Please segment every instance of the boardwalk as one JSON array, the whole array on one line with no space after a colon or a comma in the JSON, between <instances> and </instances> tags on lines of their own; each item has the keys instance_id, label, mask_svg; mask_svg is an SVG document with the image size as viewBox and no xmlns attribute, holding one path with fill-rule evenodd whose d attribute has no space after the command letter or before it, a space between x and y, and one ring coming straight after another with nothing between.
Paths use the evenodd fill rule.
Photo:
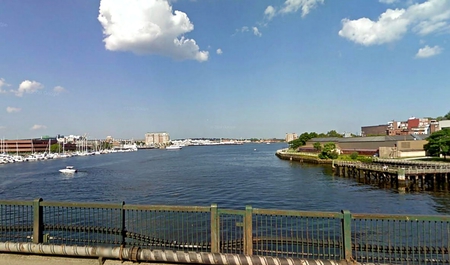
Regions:
<instances>
[{"instance_id":1,"label":"boardwalk","mask_svg":"<svg viewBox=\"0 0 450 265\"><path fill-rule=\"evenodd\" d=\"M371 184L378 184L396 188L403 190L412 190L416 191L423 190L442 190L449 191L450 164L433 162L399 160L389 159L378 159L373 163L367 163L343 161L336 161L332 164L335 169L335 173L342 177L348 177L357 179L360 181Z\"/></svg>"}]
</instances>

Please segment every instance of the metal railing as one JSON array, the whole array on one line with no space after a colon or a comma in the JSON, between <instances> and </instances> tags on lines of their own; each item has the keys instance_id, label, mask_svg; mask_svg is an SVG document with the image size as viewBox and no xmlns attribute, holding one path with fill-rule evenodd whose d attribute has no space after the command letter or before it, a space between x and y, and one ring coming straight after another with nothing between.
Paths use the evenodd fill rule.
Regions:
<instances>
[{"instance_id":1,"label":"metal railing","mask_svg":"<svg viewBox=\"0 0 450 265\"><path fill-rule=\"evenodd\" d=\"M421 216L366 214L353 214L347 211L337 212L315 212L257 209L248 206L243 210L220 209L214 204L209 207L136 205L57 202L48 202L39 199L32 201L0 201L0 242L28 242L44 244L100 247L104 246L113 247L124 246L155 250L165 250L222 253L330 260L341 260L376 263L433 264L449 263L450 227L450 216Z\"/></svg>"}]
</instances>

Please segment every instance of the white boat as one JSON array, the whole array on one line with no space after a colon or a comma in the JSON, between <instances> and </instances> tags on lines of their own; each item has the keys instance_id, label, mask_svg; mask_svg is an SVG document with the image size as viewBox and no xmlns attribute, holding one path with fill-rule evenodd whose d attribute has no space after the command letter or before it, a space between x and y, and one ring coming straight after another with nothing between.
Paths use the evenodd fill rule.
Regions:
<instances>
[{"instance_id":1,"label":"white boat","mask_svg":"<svg viewBox=\"0 0 450 265\"><path fill-rule=\"evenodd\" d=\"M168 146L167 145L166 150L175 150L182 149L182 147L177 145L170 145L172 146Z\"/></svg>"},{"instance_id":2,"label":"white boat","mask_svg":"<svg viewBox=\"0 0 450 265\"><path fill-rule=\"evenodd\" d=\"M78 171L72 166L66 166L66 168L58 170L62 173L75 173Z\"/></svg>"}]
</instances>

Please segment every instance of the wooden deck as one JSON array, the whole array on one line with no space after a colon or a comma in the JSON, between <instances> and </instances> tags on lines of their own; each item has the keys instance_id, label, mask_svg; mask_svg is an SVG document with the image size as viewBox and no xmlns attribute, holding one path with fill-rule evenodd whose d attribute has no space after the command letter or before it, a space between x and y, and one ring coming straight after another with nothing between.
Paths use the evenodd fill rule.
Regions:
<instances>
[{"instance_id":1,"label":"wooden deck","mask_svg":"<svg viewBox=\"0 0 450 265\"><path fill-rule=\"evenodd\" d=\"M379 159L372 163L368 163L341 161L334 161L333 166L337 175L344 177L354 178L365 183L374 184L378 184L402 190L416 191L423 190L442 190L449 191L450 164L433 162L413 161L386 159Z\"/></svg>"}]
</instances>

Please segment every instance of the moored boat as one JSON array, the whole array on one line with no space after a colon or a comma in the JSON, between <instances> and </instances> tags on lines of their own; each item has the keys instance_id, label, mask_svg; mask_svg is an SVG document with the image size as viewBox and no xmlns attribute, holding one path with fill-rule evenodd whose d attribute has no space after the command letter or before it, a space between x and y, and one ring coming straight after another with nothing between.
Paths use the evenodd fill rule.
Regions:
<instances>
[{"instance_id":1,"label":"moored boat","mask_svg":"<svg viewBox=\"0 0 450 265\"><path fill-rule=\"evenodd\" d=\"M182 147L177 145L170 145L172 146L168 146L167 145L166 150L175 150L182 149Z\"/></svg>"}]
</instances>

